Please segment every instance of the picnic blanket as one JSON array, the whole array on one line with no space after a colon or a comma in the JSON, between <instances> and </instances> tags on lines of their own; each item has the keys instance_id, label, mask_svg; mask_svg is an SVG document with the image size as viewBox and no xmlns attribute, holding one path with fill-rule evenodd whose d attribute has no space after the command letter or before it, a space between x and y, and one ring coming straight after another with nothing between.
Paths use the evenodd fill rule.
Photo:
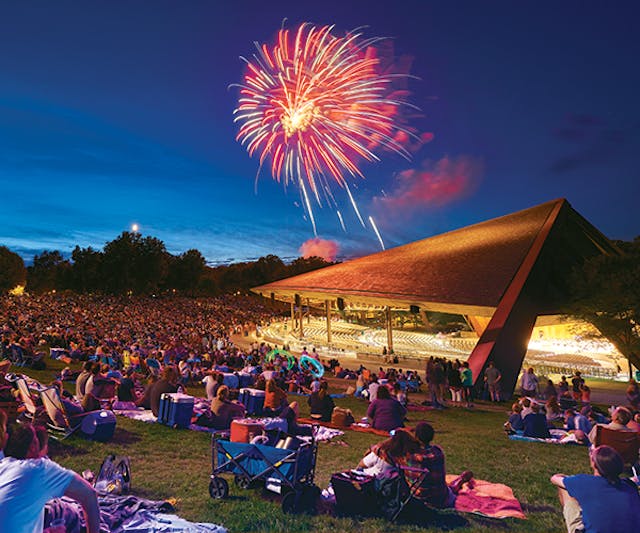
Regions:
<instances>
[{"instance_id":1,"label":"picnic blanket","mask_svg":"<svg viewBox=\"0 0 640 533\"><path fill-rule=\"evenodd\" d=\"M461 512L473 513L492 518L515 518L526 519L520 503L515 497L511 488L507 485L476 479L473 488L469 488L466 484L456 497L455 510ZM446 478L447 483L451 483L457 476L448 474Z\"/></svg>"},{"instance_id":2,"label":"picnic blanket","mask_svg":"<svg viewBox=\"0 0 640 533\"><path fill-rule=\"evenodd\" d=\"M561 429L550 429L551 438L538 438L525 436L518 432L509 436L510 441L511 440L533 442L540 442L545 443L566 445L564 444L582 445L582 443L578 442L573 434Z\"/></svg>"},{"instance_id":3,"label":"picnic blanket","mask_svg":"<svg viewBox=\"0 0 640 533\"><path fill-rule=\"evenodd\" d=\"M302 424L317 424L324 427L329 428L343 430L349 430L353 431L370 433L385 437L389 437L389 432L377 429L367 425L355 423L348 427L340 426L327 422L319 421L315 419L309 418L299 418L298 421Z\"/></svg>"},{"instance_id":4,"label":"picnic blanket","mask_svg":"<svg viewBox=\"0 0 640 533\"><path fill-rule=\"evenodd\" d=\"M113 409L113 412L117 415L148 423L154 423L157 421L157 417L153 414L151 410L143 409L140 408L136 409L128 409L124 410L120 409Z\"/></svg>"},{"instance_id":5,"label":"picnic blanket","mask_svg":"<svg viewBox=\"0 0 640 533\"><path fill-rule=\"evenodd\" d=\"M162 532L167 533L227 533L224 527L211 523L195 523L189 522L173 514L175 510L172 504L166 501L152 501L128 495L126 496L102 496L98 498L101 522L101 532L122 533ZM45 507L45 528L50 526L54 522L64 521L66 533L79 533L85 529L84 513L79 503L69 498L65 497L48 502Z\"/></svg>"},{"instance_id":6,"label":"picnic blanket","mask_svg":"<svg viewBox=\"0 0 640 533\"><path fill-rule=\"evenodd\" d=\"M315 431L314 437L316 441L321 442L325 442L329 441L335 437L339 436L344 435L344 431L337 429L325 427L326 426L317 425Z\"/></svg>"}]
</instances>

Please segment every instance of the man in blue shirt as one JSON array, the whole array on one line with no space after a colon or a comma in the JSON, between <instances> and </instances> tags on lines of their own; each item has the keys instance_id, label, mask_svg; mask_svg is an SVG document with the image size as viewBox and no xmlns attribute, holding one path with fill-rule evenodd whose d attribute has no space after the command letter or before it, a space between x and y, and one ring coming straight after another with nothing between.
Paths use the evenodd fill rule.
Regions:
<instances>
[{"instance_id":1,"label":"man in blue shirt","mask_svg":"<svg viewBox=\"0 0 640 533\"><path fill-rule=\"evenodd\" d=\"M582 474L567 476L558 473L551 477L551 482L559 488L559 498L563 508L563 513L569 533L581 531L585 532L614 533L625 531L633 531L637 526L640 513L640 495L637 488L633 482L619 477L624 467L623 460L613 448L603 445L592 450L590 454L590 463L594 475Z\"/></svg>"}]
</instances>

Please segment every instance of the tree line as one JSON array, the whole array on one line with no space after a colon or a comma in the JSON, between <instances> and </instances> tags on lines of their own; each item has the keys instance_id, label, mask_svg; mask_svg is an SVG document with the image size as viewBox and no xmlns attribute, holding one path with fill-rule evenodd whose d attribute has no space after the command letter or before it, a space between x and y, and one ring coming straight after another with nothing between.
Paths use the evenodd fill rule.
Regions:
<instances>
[{"instance_id":1,"label":"tree line","mask_svg":"<svg viewBox=\"0 0 640 533\"><path fill-rule=\"evenodd\" d=\"M199 250L191 249L179 255L170 255L161 239L124 231L120 236L106 244L102 250L76 247L68 260L58 251L45 251L35 256L31 266L26 267L21 257L4 246L0 246L0 293L26 283L28 292L38 293L56 290L70 290L81 293L129 294L152 294L175 293L193 296L213 296L230 292L245 291L252 287L331 265L319 257L299 258L287 265L276 255L268 255L253 262L244 262L209 268ZM640 368L640 236L631 242L615 241L622 254L616 255L600 255L590 258L574 269L567 283L568 292L564 312L591 323L625 355L636 367Z\"/></svg>"},{"instance_id":2,"label":"tree line","mask_svg":"<svg viewBox=\"0 0 640 533\"><path fill-rule=\"evenodd\" d=\"M80 293L129 294L147 295L169 293L176 293L194 296L213 296L230 292L243 291L255 286L320 268L332 264L318 257L298 258L287 265L276 255L268 255L252 262L243 262L214 267L208 266L201 252L194 248L178 255L170 254L161 240L151 236L143 236L138 233L125 231L115 239L107 243L102 250L76 246L69 259L65 259L60 251L46 251L34 256L33 264L26 268L22 258L4 246L0 246L0 292L5 292L19 285L26 285L26 290L33 293L40 293L55 290L69 290Z\"/></svg>"}]
</instances>

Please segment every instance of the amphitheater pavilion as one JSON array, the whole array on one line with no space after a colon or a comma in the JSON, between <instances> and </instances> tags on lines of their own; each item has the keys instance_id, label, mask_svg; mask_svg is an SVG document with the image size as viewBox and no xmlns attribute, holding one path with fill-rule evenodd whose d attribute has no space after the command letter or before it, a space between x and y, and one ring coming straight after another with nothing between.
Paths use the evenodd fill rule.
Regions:
<instances>
[{"instance_id":1,"label":"amphitheater pavilion","mask_svg":"<svg viewBox=\"0 0 640 533\"><path fill-rule=\"evenodd\" d=\"M326 314L327 342L331 343L331 316L335 309L383 309L387 319L387 346L393 350L392 317L395 310L418 312L433 311L462 315L479 336L468 360L476 380L490 360L502 371L504 391L514 390L536 320L540 317L550 323L560 313L568 293L567 284L572 268L593 255L620 253L605 236L573 209L566 199L558 199L521 211L377 253L253 288L254 292L295 305L300 313L299 323L302 330L302 304L324 308Z\"/></svg>"}]
</instances>

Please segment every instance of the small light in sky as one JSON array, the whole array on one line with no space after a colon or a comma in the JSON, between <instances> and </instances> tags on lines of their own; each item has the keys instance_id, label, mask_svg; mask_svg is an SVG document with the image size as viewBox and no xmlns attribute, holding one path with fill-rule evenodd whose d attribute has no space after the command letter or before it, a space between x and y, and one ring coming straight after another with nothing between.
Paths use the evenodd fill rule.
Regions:
<instances>
[{"instance_id":1,"label":"small light in sky","mask_svg":"<svg viewBox=\"0 0 640 533\"><path fill-rule=\"evenodd\" d=\"M131 227L131 231L134 232L138 232L140 228L139 229L139 224L135 223L133 223Z\"/></svg>"}]
</instances>

